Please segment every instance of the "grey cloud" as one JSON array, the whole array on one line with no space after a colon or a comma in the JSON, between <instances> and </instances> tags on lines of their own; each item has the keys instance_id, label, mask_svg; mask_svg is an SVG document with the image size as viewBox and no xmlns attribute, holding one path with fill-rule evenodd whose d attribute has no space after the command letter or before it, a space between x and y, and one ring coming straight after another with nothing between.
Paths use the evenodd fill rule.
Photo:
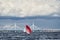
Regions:
<instances>
[{"instance_id":1,"label":"grey cloud","mask_svg":"<svg viewBox=\"0 0 60 40\"><path fill-rule=\"evenodd\" d=\"M60 8L60 1L58 0L0 0L0 15L3 16L19 16L20 17L31 16L44 15L48 15L56 12L57 14L59 12Z\"/></svg>"}]
</instances>

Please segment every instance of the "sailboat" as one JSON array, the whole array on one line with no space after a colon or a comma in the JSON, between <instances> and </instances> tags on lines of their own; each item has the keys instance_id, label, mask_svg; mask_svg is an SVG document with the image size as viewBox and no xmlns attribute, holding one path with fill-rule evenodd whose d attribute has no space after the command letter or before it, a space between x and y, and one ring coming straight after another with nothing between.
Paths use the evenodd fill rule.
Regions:
<instances>
[{"instance_id":1,"label":"sailboat","mask_svg":"<svg viewBox=\"0 0 60 40\"><path fill-rule=\"evenodd\" d=\"M24 30L24 32L28 33L26 34L31 34L32 32L31 28L27 25L26 26Z\"/></svg>"}]
</instances>

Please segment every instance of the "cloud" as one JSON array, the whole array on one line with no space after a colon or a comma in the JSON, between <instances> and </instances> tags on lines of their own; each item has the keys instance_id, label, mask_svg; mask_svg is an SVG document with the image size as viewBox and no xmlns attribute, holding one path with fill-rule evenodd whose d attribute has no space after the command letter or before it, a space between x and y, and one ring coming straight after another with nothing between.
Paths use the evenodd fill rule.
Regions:
<instances>
[{"instance_id":1,"label":"cloud","mask_svg":"<svg viewBox=\"0 0 60 40\"><path fill-rule=\"evenodd\" d=\"M60 8L60 1L58 0L0 0L0 16L19 16L20 17L31 16L44 15L48 15L56 12L57 14L59 12Z\"/></svg>"}]
</instances>

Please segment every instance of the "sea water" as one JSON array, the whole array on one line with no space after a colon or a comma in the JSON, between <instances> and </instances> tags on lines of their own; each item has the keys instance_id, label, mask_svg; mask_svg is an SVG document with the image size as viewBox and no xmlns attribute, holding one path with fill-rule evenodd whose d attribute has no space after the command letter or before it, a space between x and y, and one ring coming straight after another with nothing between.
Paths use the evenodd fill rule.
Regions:
<instances>
[{"instance_id":1,"label":"sea water","mask_svg":"<svg viewBox=\"0 0 60 40\"><path fill-rule=\"evenodd\" d=\"M21 30L0 30L0 40L60 40L60 32L43 32L37 31L39 32L35 31L30 34L28 34L24 32Z\"/></svg>"}]
</instances>

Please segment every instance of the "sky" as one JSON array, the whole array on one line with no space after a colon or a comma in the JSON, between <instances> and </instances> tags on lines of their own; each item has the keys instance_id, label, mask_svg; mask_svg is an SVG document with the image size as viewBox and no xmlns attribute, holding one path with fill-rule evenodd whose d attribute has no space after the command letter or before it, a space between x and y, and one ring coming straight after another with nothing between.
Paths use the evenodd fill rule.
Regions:
<instances>
[{"instance_id":1,"label":"sky","mask_svg":"<svg viewBox=\"0 0 60 40\"><path fill-rule=\"evenodd\" d=\"M58 13L56 14L60 13L59 9L60 11L60 0L0 0L0 16L15 16L20 17L33 16L40 16L49 15L54 13Z\"/></svg>"}]
</instances>

